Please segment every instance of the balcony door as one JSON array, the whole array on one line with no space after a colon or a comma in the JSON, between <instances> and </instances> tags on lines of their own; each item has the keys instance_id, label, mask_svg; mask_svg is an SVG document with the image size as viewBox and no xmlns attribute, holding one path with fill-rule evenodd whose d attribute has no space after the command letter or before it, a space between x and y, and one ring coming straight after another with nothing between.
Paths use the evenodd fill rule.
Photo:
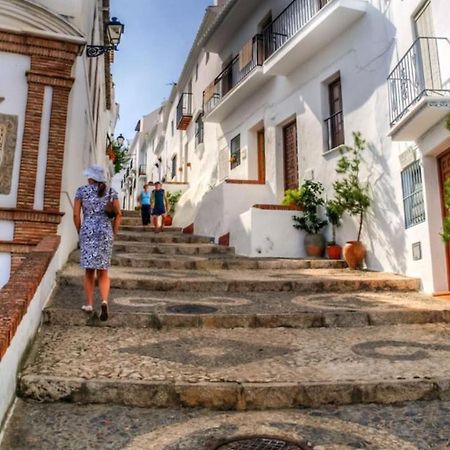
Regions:
<instances>
[{"instance_id":1,"label":"balcony door","mask_svg":"<svg viewBox=\"0 0 450 450\"><path fill-rule=\"evenodd\" d=\"M298 155L297 126L296 121L294 121L283 128L284 173L285 189L295 189L299 187L299 178Z\"/></svg>"},{"instance_id":2,"label":"balcony door","mask_svg":"<svg viewBox=\"0 0 450 450\"><path fill-rule=\"evenodd\" d=\"M418 56L420 63L423 68L422 78L423 87L421 88L427 90L440 89L442 85L441 81L439 63L439 57L437 41L430 39L422 39L420 42L418 52L419 52ZM427 1L414 18L416 34L416 38L434 38L435 36L432 12L431 1Z\"/></svg>"},{"instance_id":3,"label":"balcony door","mask_svg":"<svg viewBox=\"0 0 450 450\"><path fill-rule=\"evenodd\" d=\"M266 182L266 172L265 149L265 132L263 128L262 130L258 131L257 135L258 157L258 180L261 184Z\"/></svg>"},{"instance_id":4,"label":"balcony door","mask_svg":"<svg viewBox=\"0 0 450 450\"><path fill-rule=\"evenodd\" d=\"M445 208L444 195L445 190L444 189L444 185L446 181L450 178L450 149L449 149L441 155L438 160L439 167L440 181L440 185L442 208L442 216L444 217L447 213ZM446 252L447 254L447 273L449 285L450 290L450 246L448 243Z\"/></svg>"}]
</instances>

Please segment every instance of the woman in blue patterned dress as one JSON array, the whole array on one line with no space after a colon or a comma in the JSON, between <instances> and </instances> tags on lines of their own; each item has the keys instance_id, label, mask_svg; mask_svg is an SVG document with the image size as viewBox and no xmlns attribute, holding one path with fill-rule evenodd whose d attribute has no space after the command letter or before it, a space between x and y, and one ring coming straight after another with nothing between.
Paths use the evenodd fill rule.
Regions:
<instances>
[{"instance_id":1,"label":"woman in blue patterned dress","mask_svg":"<svg viewBox=\"0 0 450 450\"><path fill-rule=\"evenodd\" d=\"M86 299L86 304L81 308L87 312L93 312L95 279L96 272L102 302L101 307L100 320L106 321L108 317L108 301L110 286L108 270L111 264L113 240L119 229L121 219L120 206L117 192L111 188L107 189L105 172L101 166L92 165L83 173L88 179L88 184L78 188L75 196L74 213L74 222L80 238L80 264L85 270L84 287ZM105 208L111 200L118 215L111 221L106 214ZM81 210L83 214L83 221L81 221Z\"/></svg>"}]
</instances>

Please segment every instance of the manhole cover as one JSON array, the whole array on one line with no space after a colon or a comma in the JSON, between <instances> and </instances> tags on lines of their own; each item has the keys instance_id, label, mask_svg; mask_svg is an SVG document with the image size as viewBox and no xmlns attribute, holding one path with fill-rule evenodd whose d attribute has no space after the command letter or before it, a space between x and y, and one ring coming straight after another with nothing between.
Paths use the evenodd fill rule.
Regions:
<instances>
[{"instance_id":1,"label":"manhole cover","mask_svg":"<svg viewBox=\"0 0 450 450\"><path fill-rule=\"evenodd\" d=\"M166 308L169 313L188 314L208 314L216 312L217 308L210 306L203 305L197 304L181 304L177 305L173 305Z\"/></svg>"},{"instance_id":2,"label":"manhole cover","mask_svg":"<svg viewBox=\"0 0 450 450\"><path fill-rule=\"evenodd\" d=\"M307 450L305 447L282 440L278 439L263 437L258 437L254 438L250 438L234 440L219 446L214 450Z\"/></svg>"}]
</instances>

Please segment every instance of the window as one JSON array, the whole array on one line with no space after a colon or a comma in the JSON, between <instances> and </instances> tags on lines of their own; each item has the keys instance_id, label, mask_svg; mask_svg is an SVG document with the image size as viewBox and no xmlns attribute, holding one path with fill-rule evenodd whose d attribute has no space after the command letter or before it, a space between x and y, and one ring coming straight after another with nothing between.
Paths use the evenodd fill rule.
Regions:
<instances>
[{"instance_id":1,"label":"window","mask_svg":"<svg viewBox=\"0 0 450 450\"><path fill-rule=\"evenodd\" d=\"M342 98L341 79L339 78L328 84L329 111L330 115L325 121L327 132L328 151L329 150L344 144L344 128L342 106Z\"/></svg>"},{"instance_id":2,"label":"window","mask_svg":"<svg viewBox=\"0 0 450 450\"><path fill-rule=\"evenodd\" d=\"M176 178L177 170L177 155L175 155L172 157L171 174L172 179L174 179Z\"/></svg>"},{"instance_id":3,"label":"window","mask_svg":"<svg viewBox=\"0 0 450 450\"><path fill-rule=\"evenodd\" d=\"M237 136L231 140L230 147L230 166L232 170L241 164L241 154L240 139L240 135Z\"/></svg>"},{"instance_id":4,"label":"window","mask_svg":"<svg viewBox=\"0 0 450 450\"><path fill-rule=\"evenodd\" d=\"M171 124L171 135L174 136L174 122L172 119Z\"/></svg>"},{"instance_id":5,"label":"window","mask_svg":"<svg viewBox=\"0 0 450 450\"><path fill-rule=\"evenodd\" d=\"M401 174L405 220L405 227L409 228L425 221L426 220L423 193L422 173L420 161L416 161L404 169Z\"/></svg>"},{"instance_id":6,"label":"window","mask_svg":"<svg viewBox=\"0 0 450 450\"><path fill-rule=\"evenodd\" d=\"M196 147L204 142L204 131L203 114L200 114L197 119L195 123L195 143Z\"/></svg>"},{"instance_id":7,"label":"window","mask_svg":"<svg viewBox=\"0 0 450 450\"><path fill-rule=\"evenodd\" d=\"M198 79L199 70L199 66L197 62L195 69L195 81L199 80ZM191 90L190 92L192 92Z\"/></svg>"}]
</instances>

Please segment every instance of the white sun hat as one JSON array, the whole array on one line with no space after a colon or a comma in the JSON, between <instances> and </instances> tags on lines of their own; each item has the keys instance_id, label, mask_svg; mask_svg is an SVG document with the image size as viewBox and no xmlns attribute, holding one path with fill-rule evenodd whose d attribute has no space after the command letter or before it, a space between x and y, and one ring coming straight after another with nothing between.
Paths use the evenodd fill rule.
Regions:
<instances>
[{"instance_id":1,"label":"white sun hat","mask_svg":"<svg viewBox=\"0 0 450 450\"><path fill-rule=\"evenodd\" d=\"M83 175L100 183L106 183L106 177L104 168L98 165L90 165L85 171L84 169Z\"/></svg>"}]
</instances>

